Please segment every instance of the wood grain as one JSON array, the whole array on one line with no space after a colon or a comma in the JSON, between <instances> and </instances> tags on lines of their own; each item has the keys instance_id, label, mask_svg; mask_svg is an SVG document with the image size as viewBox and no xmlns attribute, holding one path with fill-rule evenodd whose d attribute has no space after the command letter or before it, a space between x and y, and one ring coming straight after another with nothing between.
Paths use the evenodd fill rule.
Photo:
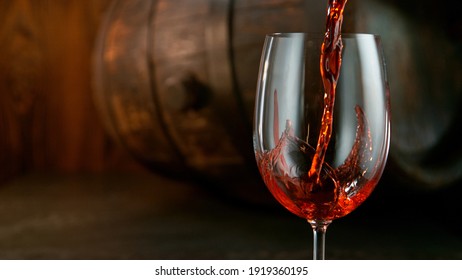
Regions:
<instances>
[{"instance_id":1,"label":"wood grain","mask_svg":"<svg viewBox=\"0 0 462 280\"><path fill-rule=\"evenodd\" d=\"M0 17L2 21L0 28L0 183L10 178L27 172L39 171L74 172L80 171L97 172L122 164L135 165L125 151L115 146L106 134L100 122L92 101L91 64L91 55L98 28L109 0L87 1L64 1L54 0L44 1L21 0L17 1L3 1L0 5Z\"/></svg>"}]
</instances>

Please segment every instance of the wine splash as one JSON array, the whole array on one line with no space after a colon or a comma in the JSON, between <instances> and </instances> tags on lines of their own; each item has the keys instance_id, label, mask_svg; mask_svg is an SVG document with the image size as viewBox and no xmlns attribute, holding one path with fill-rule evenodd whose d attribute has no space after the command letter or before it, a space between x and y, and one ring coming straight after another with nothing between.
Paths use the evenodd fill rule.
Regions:
<instances>
[{"instance_id":1,"label":"wine splash","mask_svg":"<svg viewBox=\"0 0 462 280\"><path fill-rule=\"evenodd\" d=\"M303 218L310 220L332 220L344 216L352 211L366 199L372 191L379 178L368 179L361 175L369 169L367 164L370 160L372 141L370 136L368 123L363 111L360 107L356 106L356 117L358 122L354 144L343 164L335 169L323 161L318 179L314 180L309 177L309 166L316 154L315 148L295 136L290 119L286 123L286 127L280 139L275 139L277 144L275 148L269 151L257 154L257 161L260 172L265 183L270 191L277 200L291 212ZM277 113L274 117L275 130L274 137L278 134ZM277 107L277 90L274 94L275 109Z\"/></svg>"}]
</instances>

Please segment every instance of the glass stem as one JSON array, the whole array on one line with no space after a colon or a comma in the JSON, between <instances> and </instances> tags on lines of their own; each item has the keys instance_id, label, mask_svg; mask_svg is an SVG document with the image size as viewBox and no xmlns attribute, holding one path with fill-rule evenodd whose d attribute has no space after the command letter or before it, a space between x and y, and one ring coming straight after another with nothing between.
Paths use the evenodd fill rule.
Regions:
<instances>
[{"instance_id":1,"label":"glass stem","mask_svg":"<svg viewBox=\"0 0 462 280\"><path fill-rule=\"evenodd\" d=\"M313 260L325 260L325 239L327 228L331 221L307 221L310 223L313 230Z\"/></svg>"}]
</instances>

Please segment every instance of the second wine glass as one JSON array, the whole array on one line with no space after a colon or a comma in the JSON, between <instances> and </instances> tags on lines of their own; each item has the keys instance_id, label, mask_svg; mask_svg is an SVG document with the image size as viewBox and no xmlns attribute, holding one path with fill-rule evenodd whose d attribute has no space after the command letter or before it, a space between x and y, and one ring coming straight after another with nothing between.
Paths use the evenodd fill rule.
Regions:
<instances>
[{"instance_id":1,"label":"second wine glass","mask_svg":"<svg viewBox=\"0 0 462 280\"><path fill-rule=\"evenodd\" d=\"M279 33L266 36L261 60L255 105L254 126L254 149L257 162L261 175L268 189L279 203L292 213L307 220L312 225L314 236L313 259L325 259L324 241L327 227L333 220L347 215L365 201L377 184L383 172L388 154L390 138L390 120L389 93L385 66L380 37L372 34L342 34L343 50L341 54L341 67L334 94L325 91L320 69L320 57L324 34L290 33Z\"/></svg>"}]
</instances>

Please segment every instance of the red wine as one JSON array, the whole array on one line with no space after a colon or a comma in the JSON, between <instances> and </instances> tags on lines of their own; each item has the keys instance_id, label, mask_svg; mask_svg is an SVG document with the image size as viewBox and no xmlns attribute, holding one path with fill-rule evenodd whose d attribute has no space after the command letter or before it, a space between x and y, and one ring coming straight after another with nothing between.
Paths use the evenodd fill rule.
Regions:
<instances>
[{"instance_id":1,"label":"red wine","mask_svg":"<svg viewBox=\"0 0 462 280\"><path fill-rule=\"evenodd\" d=\"M327 149L329 144L332 131L333 116L335 100L335 94L337 82L340 73L341 61L341 54L343 47L341 36L341 29L343 21L343 13L347 0L329 0L325 37L321 49L320 70L324 88L324 108L321 126L321 130L319 134L316 150L309 173L309 177L313 180L318 180L320 175L321 169Z\"/></svg>"},{"instance_id":2,"label":"red wine","mask_svg":"<svg viewBox=\"0 0 462 280\"><path fill-rule=\"evenodd\" d=\"M315 180L309 176L310 165L316 152L314 148L304 141L294 136L290 121L287 121L285 130L274 149L266 152L257 154L257 161L260 172L267 187L280 204L296 215L309 220L332 220L344 216L352 211L364 201L372 191L379 178L368 178L361 176L368 168L367 164L370 157L371 140L367 121L361 108L357 105L356 114L358 121L355 142L350 153L342 165L334 168L323 161L319 177Z\"/></svg>"},{"instance_id":3,"label":"red wine","mask_svg":"<svg viewBox=\"0 0 462 280\"><path fill-rule=\"evenodd\" d=\"M372 191L378 181L379 177L367 178L363 176L368 168L367 164L371 156L371 142L370 133L366 118L361 108L356 106L357 129L355 141L349 155L343 164L334 169L324 161L332 134L336 86L339 75L342 60L341 55L343 46L341 36L341 28L343 20L343 12L347 0L329 0L325 37L321 49L320 68L325 93L323 113L317 145L313 147L306 142L294 136L290 121L286 121L286 129L279 140L278 128L278 104L277 91L274 92L274 139L277 144L274 149L257 155L257 161L260 172L265 183L270 191L277 200L291 212L303 218L314 221L318 220L331 220L344 216L352 211L364 201Z\"/></svg>"}]
</instances>

